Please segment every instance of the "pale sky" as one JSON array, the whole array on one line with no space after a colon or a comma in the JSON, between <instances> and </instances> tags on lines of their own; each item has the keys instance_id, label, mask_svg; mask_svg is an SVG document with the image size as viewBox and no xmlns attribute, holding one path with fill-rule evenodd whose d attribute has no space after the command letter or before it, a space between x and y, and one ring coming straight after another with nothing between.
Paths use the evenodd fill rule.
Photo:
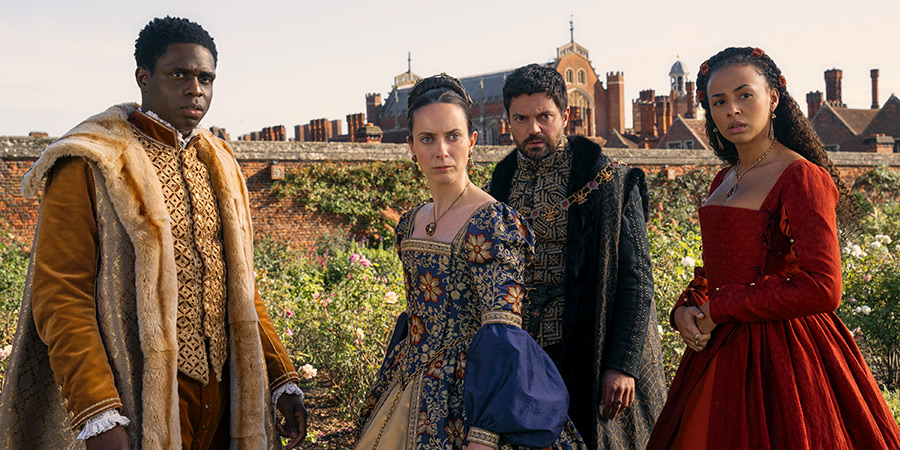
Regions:
<instances>
[{"instance_id":1,"label":"pale sky","mask_svg":"<svg viewBox=\"0 0 900 450\"><path fill-rule=\"evenodd\" d=\"M285 125L293 138L293 126L317 118L342 119L346 131L346 114L365 111L365 93L389 93L394 76L407 70L407 50L412 53L412 71L423 77L443 72L459 77L511 69L533 62L546 62L554 58L557 47L569 42L569 18L574 15L575 41L588 49L595 70L603 81L607 72L620 71L625 74L626 127L632 127L630 102L645 88L668 94L668 70L679 56L694 79L700 63L726 46L759 46L772 56L787 77L788 89L806 112L806 92L824 89L823 71L835 67L843 70L843 101L851 108L867 108L871 105L870 68L880 68L879 103L883 104L891 93L900 93L900 62L896 50L900 1L872 0L800 2L791 0L742 2L712 1L540 1L404 0L382 1L157 1L139 2L98 0L56 1L4 1L0 9L0 135L26 135L31 131L45 131L57 137L87 117L116 103L141 100L134 78L133 44L140 29L154 16L184 16L203 25L215 39L220 54L212 106L202 125L225 127L232 137L272 125Z\"/></svg>"}]
</instances>

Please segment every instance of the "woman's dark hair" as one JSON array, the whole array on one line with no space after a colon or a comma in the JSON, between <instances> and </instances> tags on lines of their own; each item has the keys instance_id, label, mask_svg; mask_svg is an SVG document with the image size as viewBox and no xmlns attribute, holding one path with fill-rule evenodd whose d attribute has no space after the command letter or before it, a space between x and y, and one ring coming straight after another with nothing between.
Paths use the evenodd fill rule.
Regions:
<instances>
[{"instance_id":1,"label":"woman's dark hair","mask_svg":"<svg viewBox=\"0 0 900 450\"><path fill-rule=\"evenodd\" d=\"M718 53L702 64L698 73L696 86L698 99L703 108L707 111L705 124L707 137L716 155L726 163L734 165L739 162L737 149L734 144L718 134L717 128L710 112L709 97L707 92L709 79L716 70L734 64L751 66L757 69L766 81L768 86L777 90L779 94L779 101L774 111L776 117L773 121L774 136L781 143L813 163L822 167L830 174L840 194L840 198L837 208L838 219L843 231L854 233L858 227L859 215L855 199L842 179L826 151L812 124L805 116L796 102L786 89L786 80L773 60L759 48L745 47L730 47Z\"/></svg>"},{"instance_id":2,"label":"woman's dark hair","mask_svg":"<svg viewBox=\"0 0 900 450\"><path fill-rule=\"evenodd\" d=\"M471 135L473 129L470 108L473 102L459 80L444 73L420 80L409 92L407 100L407 118L410 137L412 137L414 119L415 113L421 108L436 103L445 103L457 105L464 111L467 127L467 133Z\"/></svg>"},{"instance_id":3,"label":"woman's dark hair","mask_svg":"<svg viewBox=\"0 0 900 450\"><path fill-rule=\"evenodd\" d=\"M209 33L198 24L187 19L167 16L163 18L155 18L146 25L140 32L135 44L135 59L138 67L154 72L157 60L166 53L171 44L196 44L204 47L209 50L213 57L214 63L217 63L217 52L215 44Z\"/></svg>"}]
</instances>

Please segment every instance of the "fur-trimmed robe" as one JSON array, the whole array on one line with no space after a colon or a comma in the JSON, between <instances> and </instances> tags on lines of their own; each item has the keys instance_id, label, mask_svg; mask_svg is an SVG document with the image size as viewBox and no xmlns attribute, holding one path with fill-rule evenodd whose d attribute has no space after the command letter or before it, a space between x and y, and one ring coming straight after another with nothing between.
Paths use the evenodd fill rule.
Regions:
<instances>
[{"instance_id":1,"label":"fur-trimmed robe","mask_svg":"<svg viewBox=\"0 0 900 450\"><path fill-rule=\"evenodd\" d=\"M127 120L138 106L124 103L90 118L48 147L22 180L23 194L34 197L57 159L74 155L88 161L95 177L96 209L100 245L95 298L99 325L122 404L122 413L133 421L128 427L133 448L181 449L178 400L176 323L177 309L176 267L170 219L155 170ZM259 449L276 445L274 436L267 436L267 430L273 430L269 407L266 366L262 354L257 312L254 302L255 292L249 198L241 171L229 147L204 130L197 143L198 155L208 168L221 217L227 275L227 305L230 376L230 414L232 449ZM69 448L75 434L49 364L47 349L34 328L31 297L34 260L29 270L15 343L0 401L0 432L3 448Z\"/></svg>"},{"instance_id":2,"label":"fur-trimmed robe","mask_svg":"<svg viewBox=\"0 0 900 450\"><path fill-rule=\"evenodd\" d=\"M630 220L631 229L623 229L623 216L633 219L648 217L647 188L642 170L619 166L613 179L600 185L596 192L591 192L584 204L574 204L569 208L565 249L565 297L562 354L551 354L566 382L571 397L570 416L575 420L574 407L578 399L590 400L593 429L578 429L590 448L643 448L665 400L665 387L661 362L661 347L652 292L652 279L645 225L638 220ZM635 402L613 421L604 419L599 406L602 395L601 378L605 369L612 367L635 377ZM566 195L570 195L584 186L611 161L596 144L582 137L571 137L568 142L574 156ZM490 194L504 203L509 199L512 180L518 165L519 152L515 150L496 165L490 184Z\"/></svg>"}]
</instances>

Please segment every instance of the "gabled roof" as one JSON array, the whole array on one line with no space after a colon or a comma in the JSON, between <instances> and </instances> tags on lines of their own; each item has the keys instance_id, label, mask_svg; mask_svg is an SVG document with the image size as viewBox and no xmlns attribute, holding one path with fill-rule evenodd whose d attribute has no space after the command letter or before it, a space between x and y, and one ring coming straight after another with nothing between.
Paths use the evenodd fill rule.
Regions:
<instances>
[{"instance_id":1,"label":"gabled roof","mask_svg":"<svg viewBox=\"0 0 900 450\"><path fill-rule=\"evenodd\" d=\"M842 121L853 134L858 134L863 131L875 116L879 110L871 109L859 109L839 107L833 106L825 102L820 110L829 109ZM820 115L817 112L816 116Z\"/></svg>"},{"instance_id":2,"label":"gabled roof","mask_svg":"<svg viewBox=\"0 0 900 450\"><path fill-rule=\"evenodd\" d=\"M833 145L840 145L850 139L865 128L865 127L874 115L875 111L869 112L870 116L867 121L864 113L858 113L864 110L853 110L850 113L848 108L835 107L825 102L822 106L811 120L819 137L826 146ZM859 122L866 121L860 126ZM854 130L854 125L859 128ZM850 122L855 122L852 126Z\"/></svg>"},{"instance_id":3,"label":"gabled roof","mask_svg":"<svg viewBox=\"0 0 900 450\"><path fill-rule=\"evenodd\" d=\"M611 134L605 146L609 148L638 148L638 145L634 142L622 135L616 130L614 129Z\"/></svg>"},{"instance_id":4,"label":"gabled roof","mask_svg":"<svg viewBox=\"0 0 900 450\"><path fill-rule=\"evenodd\" d=\"M882 134L892 137L896 139L900 138L900 100L892 94L885 103L877 112L860 135L865 138L875 134Z\"/></svg>"},{"instance_id":5,"label":"gabled roof","mask_svg":"<svg viewBox=\"0 0 900 450\"><path fill-rule=\"evenodd\" d=\"M680 142L689 136L695 142L694 149L711 149L706 136L704 119L686 119L680 115L677 115L665 134L656 142L656 148L665 148L670 141Z\"/></svg>"},{"instance_id":6,"label":"gabled roof","mask_svg":"<svg viewBox=\"0 0 900 450\"><path fill-rule=\"evenodd\" d=\"M706 131L706 119L692 119L684 118L678 114L675 119L681 121L687 125L698 140L706 149L710 149L708 142Z\"/></svg>"}]
</instances>

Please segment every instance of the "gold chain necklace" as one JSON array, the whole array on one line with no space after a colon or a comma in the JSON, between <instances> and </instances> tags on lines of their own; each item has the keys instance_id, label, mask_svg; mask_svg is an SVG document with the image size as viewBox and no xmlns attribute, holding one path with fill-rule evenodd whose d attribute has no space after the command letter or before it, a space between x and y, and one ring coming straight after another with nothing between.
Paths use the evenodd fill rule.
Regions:
<instances>
[{"instance_id":1,"label":"gold chain necklace","mask_svg":"<svg viewBox=\"0 0 900 450\"><path fill-rule=\"evenodd\" d=\"M430 223L426 225L425 230L428 236L431 236L435 233L436 229L437 222L459 201L466 191L470 183L469 181L464 188L454 201L451 204L440 216L436 216L436 203L433 204L433 214L434 220Z\"/></svg>"},{"instance_id":2,"label":"gold chain necklace","mask_svg":"<svg viewBox=\"0 0 900 450\"><path fill-rule=\"evenodd\" d=\"M594 176L595 177L579 190L573 193L568 197L556 203L524 213L529 220L534 220L542 216L546 222L551 222L561 215L561 211L567 211L574 204L583 204L591 192L598 189L601 184L609 181L614 177L617 168L622 165L617 161L612 161Z\"/></svg>"},{"instance_id":3,"label":"gold chain necklace","mask_svg":"<svg viewBox=\"0 0 900 450\"><path fill-rule=\"evenodd\" d=\"M777 141L774 139L768 149L764 152L762 156L755 161L752 165L741 173L739 169L740 163L740 158L738 158L738 164L735 168L735 181L732 187L726 192L725 198L726 202L736 191L740 181L749 171L757 166L770 152L774 147L774 146Z\"/></svg>"}]
</instances>

